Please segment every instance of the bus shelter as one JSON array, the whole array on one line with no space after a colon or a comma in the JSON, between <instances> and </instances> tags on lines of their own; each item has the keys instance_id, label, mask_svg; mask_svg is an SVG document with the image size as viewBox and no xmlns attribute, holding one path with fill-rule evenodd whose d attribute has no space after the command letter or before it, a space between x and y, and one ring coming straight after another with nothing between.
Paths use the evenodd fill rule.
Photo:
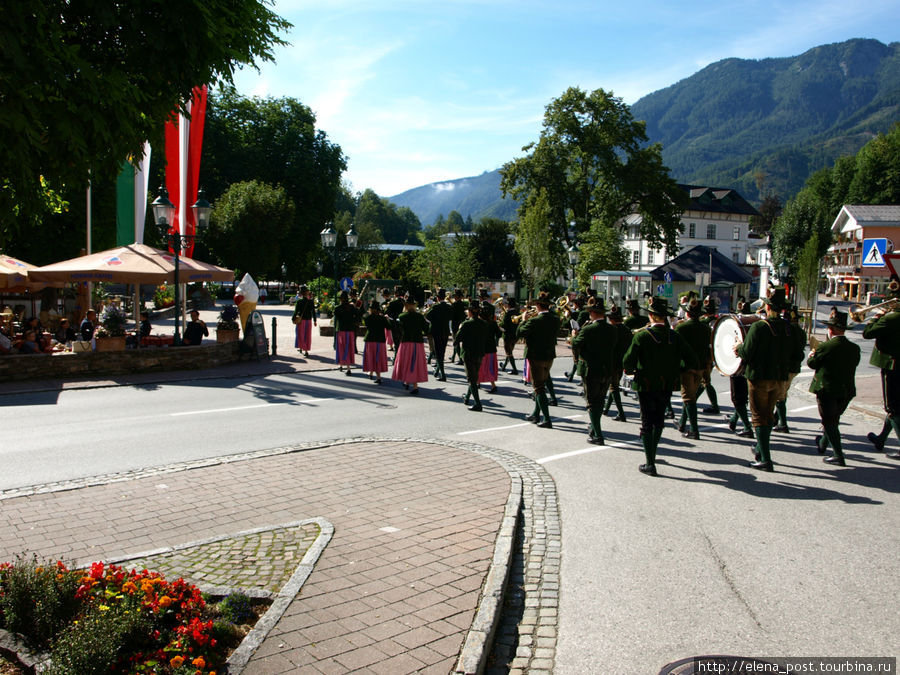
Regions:
<instances>
[{"instance_id":1,"label":"bus shelter","mask_svg":"<svg viewBox=\"0 0 900 675\"><path fill-rule=\"evenodd\" d=\"M639 298L646 292L651 291L652 283L651 273L642 271L630 271L602 270L591 274L591 288L597 291L598 295L604 298L607 305L615 304L621 306L626 298Z\"/></svg>"}]
</instances>

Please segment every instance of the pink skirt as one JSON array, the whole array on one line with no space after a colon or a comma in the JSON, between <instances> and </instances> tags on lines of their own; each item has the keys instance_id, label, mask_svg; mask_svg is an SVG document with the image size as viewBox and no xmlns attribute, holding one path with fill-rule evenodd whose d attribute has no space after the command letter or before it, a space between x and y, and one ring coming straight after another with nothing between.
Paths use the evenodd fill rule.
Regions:
<instances>
[{"instance_id":1,"label":"pink skirt","mask_svg":"<svg viewBox=\"0 0 900 675\"><path fill-rule=\"evenodd\" d=\"M398 381L409 383L428 382L428 374L424 344L415 342L401 342L398 349L391 378Z\"/></svg>"},{"instance_id":2,"label":"pink skirt","mask_svg":"<svg viewBox=\"0 0 900 675\"><path fill-rule=\"evenodd\" d=\"M295 338L295 348L308 352L311 348L312 332L313 321L307 318L296 325Z\"/></svg>"},{"instance_id":3,"label":"pink skirt","mask_svg":"<svg viewBox=\"0 0 900 675\"><path fill-rule=\"evenodd\" d=\"M523 380L528 383L531 383L530 362L526 358L525 363L523 370Z\"/></svg>"},{"instance_id":4,"label":"pink skirt","mask_svg":"<svg viewBox=\"0 0 900 675\"><path fill-rule=\"evenodd\" d=\"M393 347L394 343L392 332L389 327L385 331L386 343L387 347Z\"/></svg>"},{"instance_id":5,"label":"pink skirt","mask_svg":"<svg viewBox=\"0 0 900 675\"><path fill-rule=\"evenodd\" d=\"M354 331L341 331L337 333L336 362L340 365L355 365L355 340L356 336Z\"/></svg>"},{"instance_id":6,"label":"pink skirt","mask_svg":"<svg viewBox=\"0 0 900 675\"><path fill-rule=\"evenodd\" d=\"M497 381L498 377L498 361L497 352L492 353L486 353L482 359L478 377L478 382L488 382L493 383Z\"/></svg>"},{"instance_id":7,"label":"pink skirt","mask_svg":"<svg viewBox=\"0 0 900 675\"><path fill-rule=\"evenodd\" d=\"M386 343L382 342L372 342L368 341L364 343L363 362L363 371L367 373L382 373L388 371L388 364Z\"/></svg>"}]
</instances>

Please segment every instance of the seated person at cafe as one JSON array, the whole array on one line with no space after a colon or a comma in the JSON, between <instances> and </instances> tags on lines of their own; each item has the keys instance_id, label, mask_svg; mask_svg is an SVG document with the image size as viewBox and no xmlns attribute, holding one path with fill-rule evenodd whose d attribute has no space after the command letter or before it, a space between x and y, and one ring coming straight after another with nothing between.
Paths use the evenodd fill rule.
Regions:
<instances>
[{"instance_id":1,"label":"seated person at cafe","mask_svg":"<svg viewBox=\"0 0 900 675\"><path fill-rule=\"evenodd\" d=\"M75 331L69 324L68 319L64 318L61 318L57 330L52 337L56 342L64 344L76 340L76 335Z\"/></svg>"},{"instance_id":2,"label":"seated person at cafe","mask_svg":"<svg viewBox=\"0 0 900 675\"><path fill-rule=\"evenodd\" d=\"M184 336L182 341L184 345L201 345L203 336L208 336L209 332L205 322L199 319L199 311L195 309L190 311L191 321L185 326Z\"/></svg>"},{"instance_id":3,"label":"seated person at cafe","mask_svg":"<svg viewBox=\"0 0 900 675\"><path fill-rule=\"evenodd\" d=\"M140 312L140 337L145 338L150 336L152 330L152 326L149 320L149 314L146 310Z\"/></svg>"},{"instance_id":4,"label":"seated person at cafe","mask_svg":"<svg viewBox=\"0 0 900 675\"><path fill-rule=\"evenodd\" d=\"M51 339L44 337L44 329L37 315L27 319L23 327L23 334L33 330L35 336L36 342L40 351L48 351L51 346Z\"/></svg>"},{"instance_id":5,"label":"seated person at cafe","mask_svg":"<svg viewBox=\"0 0 900 675\"><path fill-rule=\"evenodd\" d=\"M19 353L24 354L39 354L43 353L41 347L37 341L37 337L33 329L27 329L24 334L24 338L19 347Z\"/></svg>"},{"instance_id":6,"label":"seated person at cafe","mask_svg":"<svg viewBox=\"0 0 900 675\"><path fill-rule=\"evenodd\" d=\"M0 354L10 354L12 351L12 342L6 333L4 328L0 328Z\"/></svg>"},{"instance_id":7,"label":"seated person at cafe","mask_svg":"<svg viewBox=\"0 0 900 675\"><path fill-rule=\"evenodd\" d=\"M85 317L80 326L81 340L86 341L90 341L93 337L96 324L96 311L90 308L87 312Z\"/></svg>"}]
</instances>

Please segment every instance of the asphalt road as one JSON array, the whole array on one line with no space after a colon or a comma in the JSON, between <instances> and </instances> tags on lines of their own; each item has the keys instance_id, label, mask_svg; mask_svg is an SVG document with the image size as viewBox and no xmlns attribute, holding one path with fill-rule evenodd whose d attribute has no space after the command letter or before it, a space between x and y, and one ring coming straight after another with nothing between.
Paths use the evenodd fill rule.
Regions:
<instances>
[{"instance_id":1,"label":"asphalt road","mask_svg":"<svg viewBox=\"0 0 900 675\"><path fill-rule=\"evenodd\" d=\"M759 474L746 467L752 442L729 433L721 416L701 415L701 441L687 442L670 425L660 445L659 479L638 473L643 457L637 437L637 407L634 398L626 398L627 423L604 421L605 447L586 444L586 417L576 385L561 381L571 360L560 357L553 369L562 405L552 409L555 429L537 429L522 419L532 406L517 378L503 377L498 395L483 394L485 413L470 413L459 400L465 388L461 367L448 367L448 383L429 382L415 398L393 382L377 386L364 376L346 377L335 371L241 379L197 380L155 385L78 390L3 397L4 440L0 452L0 489L142 468L321 439L373 436L449 438L512 450L539 461L557 481L563 522L563 568L556 673L656 673L666 663L693 655L721 653L778 656L896 656L900 651L897 599L900 595L897 567L900 548L900 464L872 451L864 434L881 426L874 417L848 413L842 427L849 468L836 470L822 463L811 444L819 426L813 400L802 393L810 374L799 375L788 403L793 434L773 437L774 474ZM726 379L716 378L720 404L731 410Z\"/></svg>"}]
</instances>

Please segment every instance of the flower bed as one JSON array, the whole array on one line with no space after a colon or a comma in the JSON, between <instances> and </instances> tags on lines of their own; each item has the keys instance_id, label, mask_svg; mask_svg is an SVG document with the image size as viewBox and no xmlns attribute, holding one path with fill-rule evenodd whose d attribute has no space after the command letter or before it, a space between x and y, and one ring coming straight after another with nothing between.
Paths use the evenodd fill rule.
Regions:
<instances>
[{"instance_id":1,"label":"flower bed","mask_svg":"<svg viewBox=\"0 0 900 675\"><path fill-rule=\"evenodd\" d=\"M153 673L178 675L215 673L224 663L266 606L241 594L229 595L217 603L208 602L196 587L180 579L169 581L159 574L145 570L126 570L119 566L94 563L89 570L70 570L61 562L43 564L33 559L0 564L0 628L18 634L30 648L48 652L51 663L48 673Z\"/></svg>"}]
</instances>

